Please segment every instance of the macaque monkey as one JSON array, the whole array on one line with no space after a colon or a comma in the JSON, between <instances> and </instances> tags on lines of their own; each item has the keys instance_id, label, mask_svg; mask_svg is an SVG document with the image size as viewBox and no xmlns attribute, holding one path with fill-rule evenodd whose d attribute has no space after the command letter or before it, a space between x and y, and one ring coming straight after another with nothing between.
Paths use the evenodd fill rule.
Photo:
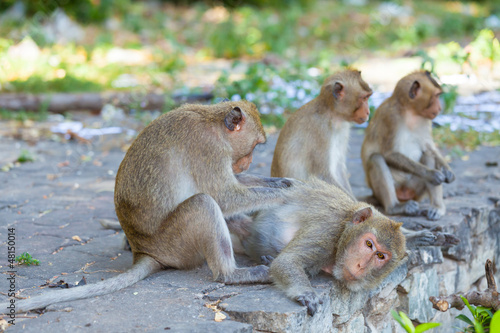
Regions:
<instances>
[{"instance_id":1,"label":"macaque monkey","mask_svg":"<svg viewBox=\"0 0 500 333\"><path fill-rule=\"evenodd\" d=\"M317 177L329 183L337 185L352 197L354 197L348 178L346 160L351 122L362 123L368 120L370 111L367 101L373 92L368 85L361 77L361 72L351 69L346 69L329 77L324 81L320 93L317 97L300 108L289 118L280 132L275 150L271 168L271 177L288 177L305 180L311 177Z\"/></svg>"},{"instance_id":2,"label":"macaque monkey","mask_svg":"<svg viewBox=\"0 0 500 333\"><path fill-rule=\"evenodd\" d=\"M386 213L392 215L402 214L407 215L425 215L430 220L436 220L442 217L446 211L443 199L442 182L449 183L454 181L455 177L451 169L437 149L432 137L432 121L441 111L439 97L443 90L427 71L417 71L402 78L397 84L392 96L386 100L382 104L376 111L367 128L362 148L362 160L368 185L373 191L374 196L382 205ZM418 202L427 195L430 199L430 209L421 209Z\"/></svg>"},{"instance_id":3,"label":"macaque monkey","mask_svg":"<svg viewBox=\"0 0 500 333\"><path fill-rule=\"evenodd\" d=\"M352 291L372 289L381 283L385 277L406 260L405 238L400 229L402 224L389 219L367 203L357 202L337 187L317 179L312 179L308 182L297 184L289 191L293 192L285 204L257 212L254 217L254 223L250 225L249 235L240 238L247 254L255 260L272 261L270 268L271 277L276 286L285 292L287 296L305 306L310 316L315 314L321 301L312 287L308 277L317 274L321 269L329 273Z\"/></svg>"},{"instance_id":4,"label":"macaque monkey","mask_svg":"<svg viewBox=\"0 0 500 333\"><path fill-rule=\"evenodd\" d=\"M134 263L129 270L110 279L81 287L51 292L25 300L16 302L16 311L21 312L44 307L53 303L102 295L125 288L164 268L190 269L201 265L206 261L215 278L226 283L269 283L268 267L263 265L244 268L236 267L230 234L224 218L255 209L261 209L285 202L286 188L292 184L292 180L235 174L247 170L252 160L252 153L256 145L265 142L265 134L255 104L245 101L220 103L213 105L184 105L157 118L140 133L127 152L117 172L115 188L115 207L118 218L132 249ZM1 304L0 308L5 312L6 304Z\"/></svg>"}]
</instances>

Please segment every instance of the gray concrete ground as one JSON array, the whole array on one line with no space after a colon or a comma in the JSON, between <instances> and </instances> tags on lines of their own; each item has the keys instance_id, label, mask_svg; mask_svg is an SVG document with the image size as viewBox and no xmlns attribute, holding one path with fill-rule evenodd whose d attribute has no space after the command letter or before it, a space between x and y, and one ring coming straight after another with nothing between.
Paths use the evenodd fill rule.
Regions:
<instances>
[{"instance_id":1,"label":"gray concrete ground","mask_svg":"<svg viewBox=\"0 0 500 333\"><path fill-rule=\"evenodd\" d=\"M32 147L23 141L0 137L0 165L16 160L23 148L35 152L36 162L26 163L0 174L0 302L5 301L8 288L7 273L7 228L15 228L16 256L26 251L41 262L39 266L17 266L16 287L22 297L46 292L48 288L41 288L47 281L56 282L60 280L73 284L85 276L88 284L114 276L130 267L132 260L131 253L121 250L122 234L101 228L99 218L114 219L113 191L115 174L124 154L119 148L109 149L104 138L89 145L75 142L61 143L41 140ZM305 308L289 300L270 285L238 286L226 286L211 281L211 275L206 266L192 271L165 270L115 294L55 305L43 314L32 313L16 316L15 325L8 328L8 332L246 332L259 328L257 323L248 324L246 313L263 313L259 320L274 320L278 314L283 321L306 320ZM489 197L500 198L500 170L498 165L487 166L486 162L500 162L500 147L483 147L470 154L467 162L460 159L451 162L458 180L446 186L447 204L453 207L458 199L462 206L472 194L477 201L488 202ZM365 184L359 154L363 131L355 129L352 135L352 144L348 162L353 189L358 196L370 193ZM257 148L250 172L268 175L276 138L275 134L269 137L268 144ZM226 311L227 318L219 322L214 321L215 311L206 305L219 300ZM327 276L320 276L314 283L320 286L327 281ZM250 264L246 258L238 257L240 265ZM411 219L426 224L425 218ZM447 215L458 214L452 208ZM274 317L266 317L265 313L273 313Z\"/></svg>"}]
</instances>

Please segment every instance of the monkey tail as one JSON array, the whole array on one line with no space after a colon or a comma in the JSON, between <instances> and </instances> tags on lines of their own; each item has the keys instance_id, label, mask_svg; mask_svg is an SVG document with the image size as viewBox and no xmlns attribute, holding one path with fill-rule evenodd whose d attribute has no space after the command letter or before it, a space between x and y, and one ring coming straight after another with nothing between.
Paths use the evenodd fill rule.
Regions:
<instances>
[{"instance_id":1,"label":"monkey tail","mask_svg":"<svg viewBox=\"0 0 500 333\"><path fill-rule=\"evenodd\" d=\"M143 256L137 262L133 264L131 268L125 272L109 279L96 283L68 289L48 292L44 294L27 299L15 302L15 312L20 313L36 309L42 309L52 304L66 301L70 301L108 294L130 286L156 272L161 270L162 265L149 256ZM9 306L13 303L8 302L0 304L0 313L8 314Z\"/></svg>"}]
</instances>

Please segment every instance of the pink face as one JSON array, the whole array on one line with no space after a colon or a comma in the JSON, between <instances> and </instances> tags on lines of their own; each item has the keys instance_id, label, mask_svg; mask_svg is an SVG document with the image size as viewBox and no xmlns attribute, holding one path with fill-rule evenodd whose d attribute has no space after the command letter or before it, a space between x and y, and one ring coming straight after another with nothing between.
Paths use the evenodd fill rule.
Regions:
<instances>
[{"instance_id":1,"label":"pink face","mask_svg":"<svg viewBox=\"0 0 500 333\"><path fill-rule=\"evenodd\" d=\"M421 115L425 118L432 120L441 112L441 105L439 97L442 93L441 90L436 90L433 94L430 100L428 105L421 113Z\"/></svg>"},{"instance_id":2,"label":"pink face","mask_svg":"<svg viewBox=\"0 0 500 333\"><path fill-rule=\"evenodd\" d=\"M392 255L383 245L378 243L376 237L373 233L365 233L355 242L350 245L347 250L345 263L342 271L343 279L347 282L355 282L363 279L367 274L373 270L379 270L391 259Z\"/></svg>"},{"instance_id":3,"label":"pink face","mask_svg":"<svg viewBox=\"0 0 500 333\"><path fill-rule=\"evenodd\" d=\"M253 158L253 154L251 151L249 154L243 157L238 160L232 165L233 173L237 174L245 171L248 170Z\"/></svg>"},{"instance_id":4,"label":"pink face","mask_svg":"<svg viewBox=\"0 0 500 333\"><path fill-rule=\"evenodd\" d=\"M368 94L362 95L359 99L359 103L357 108L353 113L350 119L350 121L355 122L359 124L361 124L365 122L369 119L370 110L368 104L368 100L371 95L371 93L366 93Z\"/></svg>"},{"instance_id":5,"label":"pink face","mask_svg":"<svg viewBox=\"0 0 500 333\"><path fill-rule=\"evenodd\" d=\"M253 144L251 149L249 153L246 155L237 159L232 165L232 167L233 173L237 174L245 171L248 170L253 159L253 149L254 151L256 145L265 142L265 138L261 137L259 137Z\"/></svg>"}]
</instances>

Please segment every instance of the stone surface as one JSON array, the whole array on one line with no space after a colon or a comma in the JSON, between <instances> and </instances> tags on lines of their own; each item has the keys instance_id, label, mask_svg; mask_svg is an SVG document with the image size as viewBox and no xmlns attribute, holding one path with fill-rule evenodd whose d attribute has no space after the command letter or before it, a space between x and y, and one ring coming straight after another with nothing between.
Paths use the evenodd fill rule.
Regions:
<instances>
[{"instance_id":1,"label":"stone surface","mask_svg":"<svg viewBox=\"0 0 500 333\"><path fill-rule=\"evenodd\" d=\"M452 233L461 239L460 245L447 249L424 247L410 253L409 261L390 275L379 288L371 292L351 293L343 290L324 273L312 279L313 285L325 301L314 318L307 316L305 308L287 298L272 285L228 286L213 282L210 272L206 266L190 271L165 270L111 295L53 305L44 314L19 315L7 332L52 332L75 331L116 332L133 331L214 332L402 332L390 315L390 309L404 310L415 321L436 321L444 323L443 327L433 332L449 332L448 328L460 324L453 318L461 312L437 313L428 301L428 296L469 290L475 283L484 285L484 263L488 257L498 264L500 257L500 210L490 198L500 198L499 167L485 167L485 161L500 161L500 147L483 147L469 154L469 161L455 160L451 164L458 179L454 183L445 185L447 213L439 222L430 222L422 218L394 217L410 228L442 226L443 231ZM130 267L132 259L131 253L121 250L122 234L101 228L99 218L116 219L113 203L113 189L115 173L124 155L120 149L110 149L108 137L93 141L90 145L41 141L32 146L6 137L0 139L0 166L13 161L24 148L36 155L36 161L15 167L8 172L0 172L0 273L7 271L6 251L7 228L16 228L16 256L26 251L42 262L40 266L17 266L16 288L22 297L47 292L41 286L49 280L55 282L61 280L74 284L84 276L89 284L114 276ZM355 128L352 134L348 163L354 192L359 196L371 193L366 186L359 156L362 133ZM268 176L276 135L271 135L266 145L257 147L250 172ZM228 316L221 322L214 322L215 311L208 307L218 302L217 308ZM246 257L237 256L239 266L253 265ZM7 282L3 277L0 281L0 292L6 292Z\"/></svg>"}]
</instances>

